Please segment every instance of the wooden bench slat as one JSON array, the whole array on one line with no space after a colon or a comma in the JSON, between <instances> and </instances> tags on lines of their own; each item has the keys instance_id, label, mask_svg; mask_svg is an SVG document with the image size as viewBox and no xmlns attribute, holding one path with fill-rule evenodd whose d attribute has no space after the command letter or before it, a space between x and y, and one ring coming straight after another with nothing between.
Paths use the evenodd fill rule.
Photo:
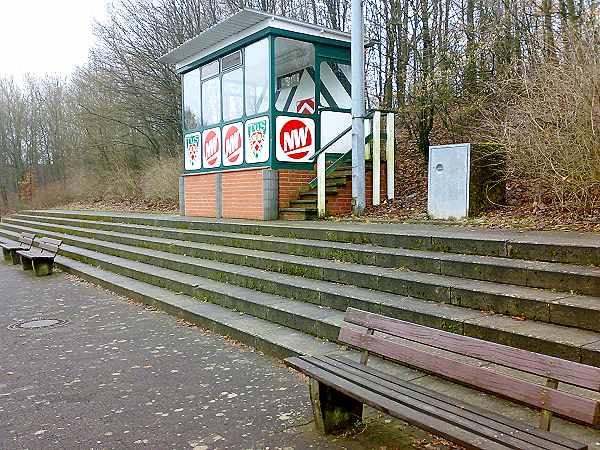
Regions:
<instances>
[{"instance_id":1,"label":"wooden bench slat","mask_svg":"<svg viewBox=\"0 0 600 450\"><path fill-rule=\"evenodd\" d=\"M318 357L300 357L303 359L325 370L335 374L367 389L371 390L417 410L466 429L473 430L484 437L521 449L530 448L550 450L572 450L572 448L557 444L551 441L531 435L525 431L505 426L485 416L462 411L450 402L445 402L443 398L435 395L421 395L410 389L410 382L406 389L397 384L387 382L362 371L356 372L352 367L341 364L336 365L334 360Z\"/></svg>"},{"instance_id":2,"label":"wooden bench slat","mask_svg":"<svg viewBox=\"0 0 600 450\"><path fill-rule=\"evenodd\" d=\"M38 242L38 247L54 254L58 253L59 247L59 246L42 241Z\"/></svg>"},{"instance_id":3,"label":"wooden bench slat","mask_svg":"<svg viewBox=\"0 0 600 450\"><path fill-rule=\"evenodd\" d=\"M554 433L542 431L525 422L517 421L448 396L431 390L408 381L404 381L371 367L365 366L341 356L333 355L326 356L316 356L315 359L326 362L337 368L360 376L405 395L409 395L417 400L469 419L504 433L508 433L517 429L517 432L513 435L534 445L542 445L549 449L569 448L575 450L586 448L584 444L563 437Z\"/></svg>"},{"instance_id":4,"label":"wooden bench slat","mask_svg":"<svg viewBox=\"0 0 600 450\"><path fill-rule=\"evenodd\" d=\"M17 251L17 254L26 258L31 259L54 259L54 255L41 252L42 251L31 250L27 251L21 250L22 251Z\"/></svg>"},{"instance_id":5,"label":"wooden bench slat","mask_svg":"<svg viewBox=\"0 0 600 450\"><path fill-rule=\"evenodd\" d=\"M387 397L355 384L333 373L324 370L299 358L287 358L286 363L291 367L308 374L320 382L330 386L350 397L400 419L413 424L424 430L471 449L502 450L512 449L512 447L500 444L457 426L396 402Z\"/></svg>"},{"instance_id":6,"label":"wooden bench slat","mask_svg":"<svg viewBox=\"0 0 600 450\"><path fill-rule=\"evenodd\" d=\"M584 388L600 391L600 368L590 366L528 351L439 330L384 316L348 307L345 317L345 321L400 337L429 346L501 365L533 374L553 379Z\"/></svg>"},{"instance_id":7,"label":"wooden bench slat","mask_svg":"<svg viewBox=\"0 0 600 450\"><path fill-rule=\"evenodd\" d=\"M357 347L363 348L383 356L391 358L434 374L488 391L542 409L546 409L567 417L589 424L597 425L600 408L598 402L591 399L580 397L505 375L486 369L462 363L445 357L414 349L375 335L368 335L344 326L340 331L339 340Z\"/></svg>"}]
</instances>

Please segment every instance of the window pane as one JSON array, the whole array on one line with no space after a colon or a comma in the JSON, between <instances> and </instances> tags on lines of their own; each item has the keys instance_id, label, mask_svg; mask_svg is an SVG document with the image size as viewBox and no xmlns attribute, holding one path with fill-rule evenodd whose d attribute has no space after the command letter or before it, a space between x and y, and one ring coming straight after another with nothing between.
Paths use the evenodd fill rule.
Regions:
<instances>
[{"instance_id":1,"label":"window pane","mask_svg":"<svg viewBox=\"0 0 600 450\"><path fill-rule=\"evenodd\" d=\"M275 61L277 82L276 99L276 108L280 111L310 114L315 111L315 91L314 74L315 52L313 44L285 38L275 38Z\"/></svg>"},{"instance_id":2,"label":"window pane","mask_svg":"<svg viewBox=\"0 0 600 450\"><path fill-rule=\"evenodd\" d=\"M243 51L239 50L226 56L221 59L221 66L223 71L233 68L242 64L242 52Z\"/></svg>"},{"instance_id":3,"label":"window pane","mask_svg":"<svg viewBox=\"0 0 600 450\"><path fill-rule=\"evenodd\" d=\"M269 64L268 39L264 39L247 47L245 51L245 85L246 107L246 115L251 115L266 112L269 105L269 81L270 77Z\"/></svg>"},{"instance_id":4,"label":"window pane","mask_svg":"<svg viewBox=\"0 0 600 450\"><path fill-rule=\"evenodd\" d=\"M219 61L217 60L202 67L202 80L204 80L213 76L219 73Z\"/></svg>"},{"instance_id":5,"label":"window pane","mask_svg":"<svg viewBox=\"0 0 600 450\"><path fill-rule=\"evenodd\" d=\"M350 65L328 61L321 63L320 68L321 89L320 102L321 105L339 109L351 109L351 72Z\"/></svg>"},{"instance_id":6,"label":"window pane","mask_svg":"<svg viewBox=\"0 0 600 450\"><path fill-rule=\"evenodd\" d=\"M184 129L188 130L198 128L201 122L200 117L201 106L200 91L200 76L199 69L196 69L183 75L183 110Z\"/></svg>"},{"instance_id":7,"label":"window pane","mask_svg":"<svg viewBox=\"0 0 600 450\"><path fill-rule=\"evenodd\" d=\"M221 120L220 82L219 78L216 77L211 79L207 80L202 83L202 105L203 125L211 125L217 123Z\"/></svg>"},{"instance_id":8,"label":"window pane","mask_svg":"<svg viewBox=\"0 0 600 450\"><path fill-rule=\"evenodd\" d=\"M222 79L223 111L223 120L226 121L241 118L243 111L243 73L241 68L240 68L233 71L223 74Z\"/></svg>"}]
</instances>

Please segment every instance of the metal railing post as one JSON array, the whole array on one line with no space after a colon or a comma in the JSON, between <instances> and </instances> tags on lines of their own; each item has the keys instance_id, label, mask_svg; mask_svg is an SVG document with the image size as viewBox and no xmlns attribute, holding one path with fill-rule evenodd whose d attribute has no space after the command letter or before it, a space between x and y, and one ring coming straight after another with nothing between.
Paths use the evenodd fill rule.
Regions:
<instances>
[{"instance_id":1,"label":"metal railing post","mask_svg":"<svg viewBox=\"0 0 600 450\"><path fill-rule=\"evenodd\" d=\"M373 186L372 195L372 202L374 206L380 205L380 171L381 149L381 113L377 110L373 115L373 134L372 157L372 182Z\"/></svg>"},{"instance_id":2,"label":"metal railing post","mask_svg":"<svg viewBox=\"0 0 600 450\"><path fill-rule=\"evenodd\" d=\"M317 209L318 217L321 218L325 217L326 213L326 152L323 152L318 155L317 160Z\"/></svg>"},{"instance_id":3,"label":"metal railing post","mask_svg":"<svg viewBox=\"0 0 600 450\"><path fill-rule=\"evenodd\" d=\"M394 200L395 178L395 139L394 120L395 118L393 113L387 113L386 118L386 179L387 183L386 190L388 200Z\"/></svg>"}]
</instances>

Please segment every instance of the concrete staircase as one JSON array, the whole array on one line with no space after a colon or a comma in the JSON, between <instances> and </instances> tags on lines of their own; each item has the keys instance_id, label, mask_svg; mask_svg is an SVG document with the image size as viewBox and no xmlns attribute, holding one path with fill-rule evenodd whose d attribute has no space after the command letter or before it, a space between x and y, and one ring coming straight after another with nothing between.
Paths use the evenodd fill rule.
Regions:
<instances>
[{"instance_id":1,"label":"concrete staircase","mask_svg":"<svg viewBox=\"0 0 600 450\"><path fill-rule=\"evenodd\" d=\"M280 208L279 213L279 218L283 220L309 220L317 218L317 189L307 185L307 186L300 189L298 199L290 201L290 207ZM352 166L344 165L338 168L326 177L326 197L330 199L332 196L336 196L341 189L348 183L352 175Z\"/></svg>"},{"instance_id":2,"label":"concrete staircase","mask_svg":"<svg viewBox=\"0 0 600 450\"><path fill-rule=\"evenodd\" d=\"M600 238L582 235L501 232L402 225L352 224L321 222L276 222L220 221L156 215L63 211L26 211L3 219L0 228L0 239L15 239L20 232L33 232L65 241L56 263L64 270L145 303L157 305L167 311L281 357L301 353L315 354L342 350L334 343L346 308L350 306L449 331L600 367L600 263Z\"/></svg>"}]
</instances>

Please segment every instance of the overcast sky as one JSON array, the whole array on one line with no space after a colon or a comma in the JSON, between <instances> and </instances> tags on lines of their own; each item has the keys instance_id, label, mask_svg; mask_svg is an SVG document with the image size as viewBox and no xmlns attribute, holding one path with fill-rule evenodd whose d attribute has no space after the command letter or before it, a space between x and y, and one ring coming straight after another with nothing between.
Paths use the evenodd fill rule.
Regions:
<instances>
[{"instance_id":1,"label":"overcast sky","mask_svg":"<svg viewBox=\"0 0 600 450\"><path fill-rule=\"evenodd\" d=\"M75 66L83 64L87 58L88 51L93 43L92 26L95 18L102 20L105 16L107 0L0 0L0 76L10 75L20 79L24 73L33 73L39 75L47 73L65 75L69 75Z\"/></svg>"}]
</instances>

